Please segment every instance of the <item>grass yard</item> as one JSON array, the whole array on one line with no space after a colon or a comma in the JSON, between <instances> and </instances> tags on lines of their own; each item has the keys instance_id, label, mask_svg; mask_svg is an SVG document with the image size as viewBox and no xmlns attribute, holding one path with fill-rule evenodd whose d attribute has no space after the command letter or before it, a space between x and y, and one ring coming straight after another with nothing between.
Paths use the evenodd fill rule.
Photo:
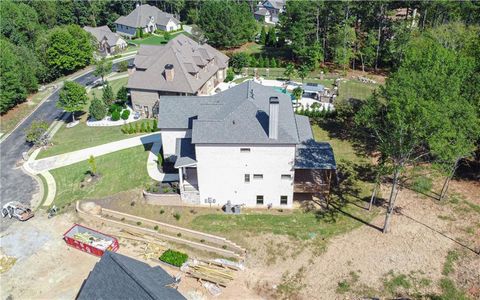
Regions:
<instances>
[{"instance_id":1,"label":"grass yard","mask_svg":"<svg viewBox=\"0 0 480 300\"><path fill-rule=\"evenodd\" d=\"M112 80L107 80L112 88L114 95L116 95L116 94L121 87L126 85L128 81L128 77L123 77L125 78L121 78ZM99 99L101 99L103 94L103 90L98 87L97 88L91 89L88 94L89 98L92 99L94 94ZM128 73L126 72L122 73L119 73L113 76L117 76ZM88 104L84 110L88 111Z\"/></svg>"},{"instance_id":2,"label":"grass yard","mask_svg":"<svg viewBox=\"0 0 480 300\"><path fill-rule=\"evenodd\" d=\"M344 100L352 98L356 99L365 100L372 94L374 90L380 86L377 84L363 83L358 81L352 80L348 80L340 83L339 89L339 93L338 100Z\"/></svg>"},{"instance_id":3,"label":"grass yard","mask_svg":"<svg viewBox=\"0 0 480 300\"><path fill-rule=\"evenodd\" d=\"M147 172L146 165L150 144L147 151L144 146L139 146L119 151L96 158L97 171L100 175L100 178L97 182L88 184L82 188L81 183L86 176L86 172L90 170L90 166L87 161L82 162L50 171L56 181L57 191L54 202L60 208L77 200L103 197L143 186L150 180Z\"/></svg>"},{"instance_id":4,"label":"grass yard","mask_svg":"<svg viewBox=\"0 0 480 300\"><path fill-rule=\"evenodd\" d=\"M10 133L17 124L37 107L41 100L45 98L51 91L50 89L46 89L46 90L36 93L30 96L27 101L18 105L10 110L4 115L0 116L0 132L3 134Z\"/></svg>"},{"instance_id":5,"label":"grass yard","mask_svg":"<svg viewBox=\"0 0 480 300\"><path fill-rule=\"evenodd\" d=\"M53 145L46 149L41 151L38 156L37 159L56 155L82 149L99 145L124 139L130 138L135 136L135 134L127 135L121 132L121 126L93 127L86 126L86 123L80 122L79 124L71 128L67 128L65 124L60 128L51 141Z\"/></svg>"},{"instance_id":6,"label":"grass yard","mask_svg":"<svg viewBox=\"0 0 480 300\"><path fill-rule=\"evenodd\" d=\"M150 35L149 37L136 39L129 41L129 43L132 43L138 45L160 45L165 44L169 41L165 39L163 35ZM171 34L171 39L180 34L184 34L188 36L188 33L187 33L183 31L179 31Z\"/></svg>"}]
</instances>

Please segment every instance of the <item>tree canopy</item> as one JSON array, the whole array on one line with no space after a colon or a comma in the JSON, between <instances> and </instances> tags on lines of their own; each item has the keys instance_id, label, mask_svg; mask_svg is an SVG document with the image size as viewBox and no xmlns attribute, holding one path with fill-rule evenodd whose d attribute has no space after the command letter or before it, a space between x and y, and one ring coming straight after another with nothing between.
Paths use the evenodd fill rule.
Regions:
<instances>
[{"instance_id":1,"label":"tree canopy","mask_svg":"<svg viewBox=\"0 0 480 300\"><path fill-rule=\"evenodd\" d=\"M73 81L66 81L59 95L59 99L56 106L68 112L72 113L72 121L74 121L74 112L82 110L86 104L87 104L88 100L85 87Z\"/></svg>"}]
</instances>

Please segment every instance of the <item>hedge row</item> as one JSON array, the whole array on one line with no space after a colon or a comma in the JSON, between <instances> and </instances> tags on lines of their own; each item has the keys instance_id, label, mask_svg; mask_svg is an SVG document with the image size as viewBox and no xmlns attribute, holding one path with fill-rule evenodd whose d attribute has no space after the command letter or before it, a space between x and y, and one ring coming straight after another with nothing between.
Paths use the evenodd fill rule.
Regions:
<instances>
[{"instance_id":1,"label":"hedge row","mask_svg":"<svg viewBox=\"0 0 480 300\"><path fill-rule=\"evenodd\" d=\"M148 121L149 120L142 122L131 123L124 125L121 129L122 133L126 134L145 133L154 132L158 130L157 127L158 123L156 119L155 118L152 122ZM128 115L127 118L128 120Z\"/></svg>"}]
</instances>

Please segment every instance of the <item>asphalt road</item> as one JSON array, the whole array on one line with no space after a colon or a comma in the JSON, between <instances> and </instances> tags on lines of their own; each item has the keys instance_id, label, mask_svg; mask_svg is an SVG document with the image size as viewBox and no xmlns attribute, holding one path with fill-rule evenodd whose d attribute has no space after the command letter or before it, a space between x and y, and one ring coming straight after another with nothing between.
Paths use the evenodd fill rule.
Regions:
<instances>
[{"instance_id":1,"label":"asphalt road","mask_svg":"<svg viewBox=\"0 0 480 300\"><path fill-rule=\"evenodd\" d=\"M2 206L9 201L18 201L29 205L33 195L37 192L39 188L36 180L21 170L22 153L27 152L32 146L25 141L25 130L36 120L46 120L49 124L56 120L61 119L64 112L56 107L56 103L59 97L59 91L55 91L44 103L39 106L35 112L31 115L4 140L0 145L0 202ZM99 78L93 75L93 70L73 80L83 85ZM11 221L8 217L0 220L0 232L8 227ZM113 65L113 72L117 67L117 63ZM130 59L129 62L134 60Z\"/></svg>"}]
</instances>

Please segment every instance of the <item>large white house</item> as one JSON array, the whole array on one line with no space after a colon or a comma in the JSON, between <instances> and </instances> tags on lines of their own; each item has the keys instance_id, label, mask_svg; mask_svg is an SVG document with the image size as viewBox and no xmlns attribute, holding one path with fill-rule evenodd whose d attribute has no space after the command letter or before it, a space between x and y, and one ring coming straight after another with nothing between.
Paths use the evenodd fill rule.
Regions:
<instances>
[{"instance_id":1,"label":"large white house","mask_svg":"<svg viewBox=\"0 0 480 300\"><path fill-rule=\"evenodd\" d=\"M296 193L325 195L329 191L330 183L335 175L336 164L331 146L327 143L319 143L314 141L309 121L307 117L294 114L290 97L269 87L249 81L215 95L203 97L185 96L164 96L159 105L158 127L161 131L164 158L175 162L175 167L179 169L182 200L195 204L226 204L228 200L233 204L243 204L249 207L291 207Z\"/></svg>"}]
</instances>

